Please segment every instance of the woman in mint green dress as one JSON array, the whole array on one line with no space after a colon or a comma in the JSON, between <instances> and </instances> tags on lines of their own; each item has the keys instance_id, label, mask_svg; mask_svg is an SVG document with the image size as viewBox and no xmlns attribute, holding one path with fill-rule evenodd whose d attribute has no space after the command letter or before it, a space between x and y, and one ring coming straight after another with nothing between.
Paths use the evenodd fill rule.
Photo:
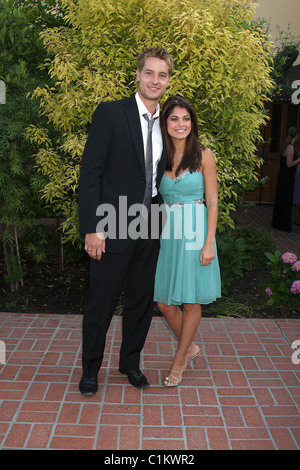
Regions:
<instances>
[{"instance_id":1,"label":"woman in mint green dress","mask_svg":"<svg viewBox=\"0 0 300 470\"><path fill-rule=\"evenodd\" d=\"M193 367L196 358L200 355L200 349L193 340L201 319L201 304L211 303L221 296L220 272L217 255L215 237L217 225L218 211L217 176L215 159L211 150L202 146L198 138L198 126L196 113L192 105L184 98L176 96L168 99L163 106L161 116L161 126L166 145L168 157L166 171L162 179L159 190L164 200L167 216L161 237L161 244L156 273L154 299L179 341L168 377L164 380L164 385L171 387L177 386L181 383L183 374L190 362Z\"/></svg>"}]
</instances>

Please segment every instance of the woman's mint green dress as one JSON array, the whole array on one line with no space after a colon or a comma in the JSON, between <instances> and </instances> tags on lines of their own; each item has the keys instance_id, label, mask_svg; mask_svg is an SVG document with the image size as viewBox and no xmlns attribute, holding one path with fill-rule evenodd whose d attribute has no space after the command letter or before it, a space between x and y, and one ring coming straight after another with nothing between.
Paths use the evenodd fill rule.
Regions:
<instances>
[{"instance_id":1,"label":"woman's mint green dress","mask_svg":"<svg viewBox=\"0 0 300 470\"><path fill-rule=\"evenodd\" d=\"M205 240L207 229L207 210L204 203L204 176L198 171L192 173L187 170L174 179L170 179L167 175L163 176L159 189L165 203L167 218L160 239L160 251L157 266L155 281L154 300L169 305L180 305L184 303L190 303L209 304L221 296L221 286L220 273L216 245L215 243L215 257L212 263L207 266L202 266L200 262L200 254Z\"/></svg>"}]
</instances>

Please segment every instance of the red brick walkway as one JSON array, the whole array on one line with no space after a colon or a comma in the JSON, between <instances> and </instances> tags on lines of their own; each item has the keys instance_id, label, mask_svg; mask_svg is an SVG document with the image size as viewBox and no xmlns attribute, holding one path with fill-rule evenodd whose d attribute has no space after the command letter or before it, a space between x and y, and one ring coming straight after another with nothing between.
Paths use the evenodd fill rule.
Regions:
<instances>
[{"instance_id":1,"label":"red brick walkway","mask_svg":"<svg viewBox=\"0 0 300 470\"><path fill-rule=\"evenodd\" d=\"M104 363L99 375L99 393L91 398L82 397L78 391L78 382L80 378L81 316L40 315L0 313L0 338L6 344L6 364L0 367L0 449L70 449L149 450L246 449L300 449L300 364L293 364L291 343L300 338L300 320L268 319L221 319L203 318L196 339L203 349L203 355L198 361L196 371L188 370L180 387L168 390L160 384L167 373L176 346L169 331L161 318L154 317L143 356L142 368L152 384L150 388L140 391L132 387L118 371L118 356L121 334L121 317L114 317L109 332Z\"/></svg>"}]
</instances>

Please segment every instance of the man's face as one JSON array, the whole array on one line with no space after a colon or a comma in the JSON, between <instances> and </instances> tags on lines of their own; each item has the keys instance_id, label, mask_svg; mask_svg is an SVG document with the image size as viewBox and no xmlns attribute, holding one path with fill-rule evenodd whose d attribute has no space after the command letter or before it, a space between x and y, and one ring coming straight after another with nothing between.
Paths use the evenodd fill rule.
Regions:
<instances>
[{"instance_id":1,"label":"man's face","mask_svg":"<svg viewBox=\"0 0 300 470\"><path fill-rule=\"evenodd\" d=\"M137 79L139 83L139 92L142 99L149 100L158 101L163 95L170 82L171 77L170 77L168 64L163 60L154 57L150 57L145 60L143 69L141 71L137 70Z\"/></svg>"}]
</instances>

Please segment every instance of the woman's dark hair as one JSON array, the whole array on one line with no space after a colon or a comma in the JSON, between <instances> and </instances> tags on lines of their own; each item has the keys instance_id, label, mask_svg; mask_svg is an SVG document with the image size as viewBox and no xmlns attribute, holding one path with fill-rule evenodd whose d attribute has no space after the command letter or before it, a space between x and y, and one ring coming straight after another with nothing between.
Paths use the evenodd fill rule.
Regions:
<instances>
[{"instance_id":1,"label":"woman's dark hair","mask_svg":"<svg viewBox=\"0 0 300 470\"><path fill-rule=\"evenodd\" d=\"M187 137L185 150L181 162L175 172L176 176L183 170L188 169L192 172L197 171L201 166L201 162L202 158L201 149L205 149L204 148L199 141L198 134L198 123L196 111L190 102L180 96L175 96L167 99L162 108L160 120L161 131L166 144L167 160L166 170L171 172L173 165L175 148L172 140L167 131L167 120L176 106L183 108L185 108L188 112L191 118L191 131L188 137Z\"/></svg>"},{"instance_id":2,"label":"woman's dark hair","mask_svg":"<svg viewBox=\"0 0 300 470\"><path fill-rule=\"evenodd\" d=\"M288 130L286 139L285 140L282 146L282 148L281 153L284 154L288 145L291 144L292 140L298 135L300 135L300 131L299 129L294 127L290 127Z\"/></svg>"}]
</instances>

